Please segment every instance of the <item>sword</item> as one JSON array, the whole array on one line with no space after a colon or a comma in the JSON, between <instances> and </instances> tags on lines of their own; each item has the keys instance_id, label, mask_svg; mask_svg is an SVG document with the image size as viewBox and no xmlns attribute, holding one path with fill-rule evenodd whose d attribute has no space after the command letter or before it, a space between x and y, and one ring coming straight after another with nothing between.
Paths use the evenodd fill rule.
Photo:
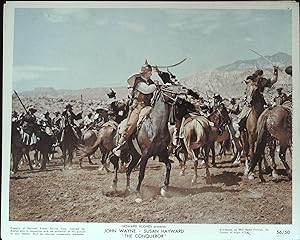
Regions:
<instances>
[{"instance_id":1,"label":"sword","mask_svg":"<svg viewBox=\"0 0 300 240\"><path fill-rule=\"evenodd\" d=\"M276 65L274 64L268 59L264 56L255 51L251 49L248 49L253 52L264 59L268 62L274 67ZM281 72L282 72L282 70L278 68Z\"/></svg>"},{"instance_id":2,"label":"sword","mask_svg":"<svg viewBox=\"0 0 300 240\"><path fill-rule=\"evenodd\" d=\"M172 65L163 66L159 65L152 66L152 67L157 68L169 68L174 67L178 65L179 65L184 62L187 58L185 58L179 62Z\"/></svg>"}]
</instances>

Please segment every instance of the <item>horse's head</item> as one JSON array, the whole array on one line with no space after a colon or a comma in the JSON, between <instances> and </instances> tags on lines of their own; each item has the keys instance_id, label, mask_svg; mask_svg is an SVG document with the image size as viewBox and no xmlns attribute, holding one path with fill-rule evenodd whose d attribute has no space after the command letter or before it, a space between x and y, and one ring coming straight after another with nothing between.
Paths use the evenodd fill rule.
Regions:
<instances>
[{"instance_id":1,"label":"horse's head","mask_svg":"<svg viewBox=\"0 0 300 240\"><path fill-rule=\"evenodd\" d=\"M166 103L173 105L176 104L180 96L180 95L184 95L188 94L188 89L185 88L185 87L177 85L162 85L157 91L161 93L163 97L163 101Z\"/></svg>"},{"instance_id":2,"label":"horse's head","mask_svg":"<svg viewBox=\"0 0 300 240\"><path fill-rule=\"evenodd\" d=\"M223 103L220 103L217 108L210 114L209 119L213 122L218 126L226 125L230 122L230 118L227 109Z\"/></svg>"},{"instance_id":3,"label":"horse's head","mask_svg":"<svg viewBox=\"0 0 300 240\"><path fill-rule=\"evenodd\" d=\"M192 112L196 112L195 105L188 101L180 97L178 97L176 102L175 105L175 117L179 119L181 119L187 114Z\"/></svg>"}]
</instances>

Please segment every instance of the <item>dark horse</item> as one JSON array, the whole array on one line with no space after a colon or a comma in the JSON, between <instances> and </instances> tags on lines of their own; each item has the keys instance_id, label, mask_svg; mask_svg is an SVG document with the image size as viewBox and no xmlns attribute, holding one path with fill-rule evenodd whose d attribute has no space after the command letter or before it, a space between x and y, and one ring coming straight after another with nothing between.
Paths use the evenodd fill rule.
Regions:
<instances>
[{"instance_id":1,"label":"dark horse","mask_svg":"<svg viewBox=\"0 0 300 240\"><path fill-rule=\"evenodd\" d=\"M168 128L169 112L170 114L171 104L176 103L178 94L186 94L188 90L181 86L169 85L171 86L163 85L158 87L154 94L154 103L149 113L140 123L137 128L137 131L135 137L142 153L138 153L138 152L133 145L133 140L128 140L129 148L128 150L132 157L126 171L127 180L126 185L126 190L131 191L130 182L130 175L135 166L139 164L140 168L139 172L138 183L136 189L136 202L141 202L142 200L140 194L141 185L144 178L147 162L150 157L158 156L165 165L166 169L164 184L161 189L161 193L164 197L168 190L171 168L171 164L168 153L168 147L170 140L170 136ZM115 177L113 181L113 186L116 191L118 178L117 175L119 165L118 162L119 160L114 154L110 159L114 166L115 172ZM126 119L121 124L125 124Z\"/></svg>"},{"instance_id":2,"label":"dark horse","mask_svg":"<svg viewBox=\"0 0 300 240\"><path fill-rule=\"evenodd\" d=\"M60 141L59 145L62 151L63 163L65 169L68 162L68 167L71 168L72 166L72 162L74 153L76 148L79 143L80 135L76 129L70 123L69 119L63 116L62 115L61 126L61 132Z\"/></svg>"},{"instance_id":3,"label":"dark horse","mask_svg":"<svg viewBox=\"0 0 300 240\"><path fill-rule=\"evenodd\" d=\"M12 172L15 173L18 171L18 166L23 154L25 154L27 159L28 160L30 169L33 170L33 166L31 161L29 152L32 150L40 152L42 161L41 164L40 169L43 170L46 168L46 165L49 160L49 155L52 151L52 146L55 141L55 139L39 128L36 128L36 134L38 138L37 142L33 145L27 145L22 139L22 129L17 122L13 122L12 124L11 141L11 150L13 163Z\"/></svg>"},{"instance_id":4,"label":"dark horse","mask_svg":"<svg viewBox=\"0 0 300 240\"><path fill-rule=\"evenodd\" d=\"M291 179L292 177L291 169L286 161L286 152L287 148L291 146L292 140L292 121L291 106L291 102L288 101L282 105L277 106L271 109L266 109L260 116L257 123L257 143L255 151L253 157L249 163L249 167L248 176L252 176L251 172L252 173L257 163L259 167L259 177L262 182L265 182L262 172L261 164L265 149L266 145L269 144L273 146L272 142L274 142L274 140L278 140L280 148L279 156L287 172L289 178ZM273 170L276 175L276 166L274 157L275 153L275 146L270 150L270 154L272 159Z\"/></svg>"}]
</instances>

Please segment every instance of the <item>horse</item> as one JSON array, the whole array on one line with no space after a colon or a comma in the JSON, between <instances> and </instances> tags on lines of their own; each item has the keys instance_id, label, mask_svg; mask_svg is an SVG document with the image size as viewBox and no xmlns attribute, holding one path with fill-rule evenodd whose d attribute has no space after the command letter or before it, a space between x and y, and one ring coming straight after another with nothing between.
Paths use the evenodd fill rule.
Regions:
<instances>
[{"instance_id":1,"label":"horse","mask_svg":"<svg viewBox=\"0 0 300 240\"><path fill-rule=\"evenodd\" d=\"M78 131L76 131L74 127L70 124L69 119L64 116L62 116L61 125L61 137L59 145L62 151L63 163L65 169L68 162L68 168L72 168L72 162L74 154L76 148L79 143L80 138L78 135Z\"/></svg>"},{"instance_id":2,"label":"horse","mask_svg":"<svg viewBox=\"0 0 300 240\"><path fill-rule=\"evenodd\" d=\"M127 150L131 156L131 160L126 170L126 190L131 192L130 177L132 170L138 165L140 166L139 171L138 183L136 189L136 195L135 202L140 203L142 200L140 192L143 179L144 179L147 162L150 157L158 156L165 165L165 178L163 186L161 188L161 196L167 196L171 169L171 163L168 154L168 147L170 140L170 136L168 128L169 116L172 104L176 103L177 97L181 94L187 94L187 89L181 86L175 85L157 85L153 98L153 105L150 111L138 125L134 136L140 149L140 153L135 149L133 139L127 141L129 147ZM113 180L113 187L116 192L118 179L117 173L119 165L117 156L113 155L109 158L114 166L115 172L115 176ZM121 125L126 125L126 119L121 122ZM118 136L120 136L121 132L118 132Z\"/></svg>"},{"instance_id":3,"label":"horse","mask_svg":"<svg viewBox=\"0 0 300 240\"><path fill-rule=\"evenodd\" d=\"M248 170L247 169L249 159L252 159L253 157L256 139L257 137L256 129L257 125L257 121L259 117L264 110L264 105L266 105L266 103L263 96L261 92L261 87L258 81L252 81L248 84L246 92L246 102L250 104L251 105L251 109L247 117L246 118L245 127L242 126L241 137L244 146L244 150L246 158L245 167L246 165L245 174Z\"/></svg>"},{"instance_id":4,"label":"horse","mask_svg":"<svg viewBox=\"0 0 300 240\"><path fill-rule=\"evenodd\" d=\"M18 122L12 122L11 143L11 150L13 163L12 172L15 173L18 171L18 166L21 159L24 154L27 159L29 164L30 170L33 170L34 168L31 161L29 151L34 150L35 152L34 157L37 158L37 153L40 152L41 156L41 160L40 169L43 170L46 168L46 165L49 160L49 155L52 150L52 146L54 142L54 138L43 131L37 127L35 128L37 137L37 142L33 145L29 145L23 140L22 136L24 133L21 127ZM35 159L36 161L39 159Z\"/></svg>"},{"instance_id":5,"label":"horse","mask_svg":"<svg viewBox=\"0 0 300 240\"><path fill-rule=\"evenodd\" d=\"M278 141L280 148L279 152L279 156L286 170L287 174L290 180L292 177L292 173L290 168L286 160L286 151L289 146L291 146L292 140L292 117L291 108L287 108L285 104L279 105L271 109L267 109L262 113L258 119L257 124L257 143L255 151L252 159L250 160L249 165L248 175L249 179L252 179L253 174L252 174L255 167L258 163L259 169L259 177L261 182L265 182L262 171L261 164L265 149L266 145L274 146L270 148L270 153L272 160L273 176L277 177L276 169L275 156L275 149L274 140Z\"/></svg>"},{"instance_id":6,"label":"horse","mask_svg":"<svg viewBox=\"0 0 300 240\"><path fill-rule=\"evenodd\" d=\"M206 171L206 182L207 184L211 183L211 180L208 163L209 151L212 145L216 140L218 138L220 125L227 124L230 120L228 113L224 104L222 103L216 107L216 108L213 112L213 118L219 125L215 125L205 117L203 116L192 115L185 119L181 127L181 135L183 143L187 153L181 169L181 175L183 175L186 168L186 158L191 157L194 162L194 176L192 180L193 184L197 182L198 174L197 175L198 160L198 156L200 152L200 148L203 148L204 152L204 159Z\"/></svg>"},{"instance_id":7,"label":"horse","mask_svg":"<svg viewBox=\"0 0 300 240\"><path fill-rule=\"evenodd\" d=\"M89 135L90 137L85 141L78 145L76 151L77 159L78 157L80 168L82 165L82 160L84 157L88 157L92 155L99 148L102 155L101 159L102 169L106 170L107 173L111 172L108 167L107 161L110 155L113 148L117 146L116 137L118 123L113 120L108 120L110 121L105 122L98 131L93 130L89 130L90 134ZM125 151L122 150L120 158L122 167L123 167L124 163L128 162L128 157Z\"/></svg>"}]
</instances>

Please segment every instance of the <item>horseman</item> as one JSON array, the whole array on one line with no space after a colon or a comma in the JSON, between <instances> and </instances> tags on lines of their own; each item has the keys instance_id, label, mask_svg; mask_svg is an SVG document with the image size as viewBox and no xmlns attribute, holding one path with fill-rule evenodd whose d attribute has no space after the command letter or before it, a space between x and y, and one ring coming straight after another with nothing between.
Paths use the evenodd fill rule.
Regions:
<instances>
[{"instance_id":1,"label":"horseman","mask_svg":"<svg viewBox=\"0 0 300 240\"><path fill-rule=\"evenodd\" d=\"M223 99L221 95L219 94L215 94L217 95L214 95L213 101L213 105L209 112L211 113L211 112L215 111L215 110L223 101Z\"/></svg>"},{"instance_id":2,"label":"horseman","mask_svg":"<svg viewBox=\"0 0 300 240\"><path fill-rule=\"evenodd\" d=\"M151 106L151 100L153 96L153 92L156 90L156 86L151 78L152 74L152 66L146 61L144 65L141 68L140 73L132 75L128 80L129 86L129 95L131 99L131 103L129 108L129 112L127 118L127 123L124 131L119 139L117 147L113 149L113 153L117 156L120 156L121 147L125 144L132 135L136 128L140 113L146 106Z\"/></svg>"},{"instance_id":3,"label":"horseman","mask_svg":"<svg viewBox=\"0 0 300 240\"><path fill-rule=\"evenodd\" d=\"M53 127L52 120L48 111L46 111L43 115L42 119L40 121L41 130L48 134L49 135L53 135L52 128L53 130Z\"/></svg>"},{"instance_id":4,"label":"horseman","mask_svg":"<svg viewBox=\"0 0 300 240\"><path fill-rule=\"evenodd\" d=\"M28 110L22 120L22 138L23 142L27 145L32 145L36 144L38 140L37 135L37 133L39 129L39 127L37 123L37 119L35 115L35 114L37 110L33 106L29 106L31 107L28 107Z\"/></svg>"},{"instance_id":5,"label":"horseman","mask_svg":"<svg viewBox=\"0 0 300 240\"><path fill-rule=\"evenodd\" d=\"M111 92L107 93L107 95L109 98L113 98L116 99L116 92L111 88L110 87L110 91Z\"/></svg>"},{"instance_id":6,"label":"horseman","mask_svg":"<svg viewBox=\"0 0 300 240\"><path fill-rule=\"evenodd\" d=\"M209 107L205 102L204 98L203 97L199 97L199 99L195 99L194 102L194 104L196 112L198 112L201 114L199 115L207 116L208 110L209 112Z\"/></svg>"},{"instance_id":7,"label":"horseman","mask_svg":"<svg viewBox=\"0 0 300 240\"><path fill-rule=\"evenodd\" d=\"M82 119L82 111L77 114L74 113L72 109L74 107L70 104L67 104L63 112L62 113L62 117L64 117L65 122L61 124L63 124L63 130L64 128L61 139L62 141L64 137L65 127L68 125L70 125L72 129L74 134L78 141L81 137L81 132L79 126L75 123L75 119L76 120Z\"/></svg>"},{"instance_id":8,"label":"horseman","mask_svg":"<svg viewBox=\"0 0 300 240\"><path fill-rule=\"evenodd\" d=\"M263 98L263 94L265 87L271 88L277 81L278 79L278 66L273 66L273 77L268 79L263 76L263 70L259 69L257 70L251 75L246 78L246 80L244 80L247 85L251 83L252 82L256 83L258 85L258 89L260 93L262 96ZM241 127L244 123L246 118L250 112L251 110L251 102L247 102L247 99L245 99L246 101L243 107L243 108L238 116L238 122Z\"/></svg>"},{"instance_id":9,"label":"horseman","mask_svg":"<svg viewBox=\"0 0 300 240\"><path fill-rule=\"evenodd\" d=\"M232 114L237 115L240 113L240 109L239 105L236 101L236 100L234 97L230 99L230 103L228 107L227 108L229 113L232 115Z\"/></svg>"},{"instance_id":10,"label":"horseman","mask_svg":"<svg viewBox=\"0 0 300 240\"><path fill-rule=\"evenodd\" d=\"M275 96L275 98L273 100L273 105L271 106L275 106L282 105L287 99L287 94L281 91L284 89L282 87L278 87L280 88L277 88L277 94L279 95Z\"/></svg>"},{"instance_id":11,"label":"horseman","mask_svg":"<svg viewBox=\"0 0 300 240\"><path fill-rule=\"evenodd\" d=\"M92 119L93 113L91 112L89 113L87 113L89 114L85 116L83 120L83 125L84 125L83 129L86 130L90 128L92 128L90 127L94 124L93 117Z\"/></svg>"}]
</instances>

